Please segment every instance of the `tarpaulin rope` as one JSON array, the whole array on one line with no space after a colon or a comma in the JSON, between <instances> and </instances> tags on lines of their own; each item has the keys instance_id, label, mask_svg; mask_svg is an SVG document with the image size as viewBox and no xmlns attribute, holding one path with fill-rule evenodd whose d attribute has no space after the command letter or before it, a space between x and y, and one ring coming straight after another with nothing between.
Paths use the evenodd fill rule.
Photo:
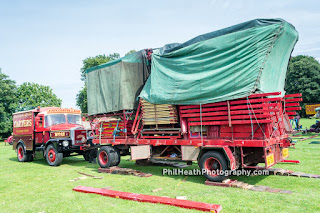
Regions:
<instances>
[{"instance_id":1,"label":"tarpaulin rope","mask_svg":"<svg viewBox=\"0 0 320 213\"><path fill-rule=\"evenodd\" d=\"M258 120L253 110L253 108L248 97L247 98L247 102L252 110L253 113L252 114L254 115L255 119L256 120L258 125L262 132L265 138L266 138L266 137L265 133L260 124L258 121ZM250 117L251 119L251 114ZM253 133L252 136L253 138ZM252 121L251 122L252 124Z\"/></svg>"},{"instance_id":2,"label":"tarpaulin rope","mask_svg":"<svg viewBox=\"0 0 320 213\"><path fill-rule=\"evenodd\" d=\"M252 139L253 141L254 134L253 127L252 118L249 106L249 100L247 95L247 105L250 118L251 123L251 127L252 135L251 133Z\"/></svg>"}]
</instances>

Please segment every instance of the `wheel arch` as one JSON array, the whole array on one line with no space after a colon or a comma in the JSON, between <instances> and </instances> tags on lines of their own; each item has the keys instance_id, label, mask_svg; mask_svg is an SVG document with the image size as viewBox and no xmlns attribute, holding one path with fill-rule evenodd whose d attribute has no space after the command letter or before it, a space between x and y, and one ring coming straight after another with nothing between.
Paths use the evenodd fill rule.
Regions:
<instances>
[{"instance_id":1,"label":"wheel arch","mask_svg":"<svg viewBox=\"0 0 320 213\"><path fill-rule=\"evenodd\" d=\"M54 148L59 148L57 147L58 141L57 139L52 139L54 140L51 139L47 141L45 145L45 149L47 149L47 147L51 144L52 144L56 147Z\"/></svg>"},{"instance_id":2,"label":"wheel arch","mask_svg":"<svg viewBox=\"0 0 320 213\"><path fill-rule=\"evenodd\" d=\"M26 148L25 144L23 140L19 140L16 145L15 149L17 149L20 144L21 144L24 150L24 152L26 152Z\"/></svg>"},{"instance_id":3,"label":"wheel arch","mask_svg":"<svg viewBox=\"0 0 320 213\"><path fill-rule=\"evenodd\" d=\"M218 152L224 156L227 160L228 164L228 168L232 170L235 170L236 168L236 162L235 157L234 157L230 148L226 146L227 147L206 147L202 148L199 154L198 158L198 162L200 162L200 160L203 155L204 154L210 151L214 151Z\"/></svg>"}]
</instances>

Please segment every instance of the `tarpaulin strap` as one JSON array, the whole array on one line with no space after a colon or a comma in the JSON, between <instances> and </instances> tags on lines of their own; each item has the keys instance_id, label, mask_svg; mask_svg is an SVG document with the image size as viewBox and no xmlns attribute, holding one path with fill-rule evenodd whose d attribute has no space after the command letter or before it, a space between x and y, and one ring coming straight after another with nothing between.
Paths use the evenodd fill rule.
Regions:
<instances>
[{"instance_id":1,"label":"tarpaulin strap","mask_svg":"<svg viewBox=\"0 0 320 213\"><path fill-rule=\"evenodd\" d=\"M103 120L100 124L99 135L99 143L101 146L101 139L103 124Z\"/></svg>"},{"instance_id":2,"label":"tarpaulin strap","mask_svg":"<svg viewBox=\"0 0 320 213\"><path fill-rule=\"evenodd\" d=\"M251 104L249 99L248 98L247 96L247 103L249 104L254 116L256 121L257 121L257 123L263 134L265 138L266 138L266 137L265 133L263 129L258 121L258 120L253 110L253 108ZM253 137L253 131L252 133L252 139ZM250 113L250 117L251 119L251 115Z\"/></svg>"},{"instance_id":3,"label":"tarpaulin strap","mask_svg":"<svg viewBox=\"0 0 320 213\"><path fill-rule=\"evenodd\" d=\"M228 115L229 127L231 127L232 126L231 121L231 117L230 108L230 104L228 100L227 99L228 111Z\"/></svg>"},{"instance_id":4,"label":"tarpaulin strap","mask_svg":"<svg viewBox=\"0 0 320 213\"><path fill-rule=\"evenodd\" d=\"M253 127L252 118L249 106L249 100L247 96L247 105L250 118L251 124L252 135L251 133L252 137L252 141L253 140L254 134Z\"/></svg>"}]
</instances>

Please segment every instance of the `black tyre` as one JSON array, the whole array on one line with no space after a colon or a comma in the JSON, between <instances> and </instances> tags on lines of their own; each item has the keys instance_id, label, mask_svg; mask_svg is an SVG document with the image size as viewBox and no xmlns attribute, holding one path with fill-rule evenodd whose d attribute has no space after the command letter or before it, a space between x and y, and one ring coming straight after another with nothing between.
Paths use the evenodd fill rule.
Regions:
<instances>
[{"instance_id":1,"label":"black tyre","mask_svg":"<svg viewBox=\"0 0 320 213\"><path fill-rule=\"evenodd\" d=\"M17 147L17 157L19 162L27 162L28 160L28 156L26 152L25 151L24 145L20 143Z\"/></svg>"},{"instance_id":2,"label":"black tyre","mask_svg":"<svg viewBox=\"0 0 320 213\"><path fill-rule=\"evenodd\" d=\"M61 163L63 159L63 153L58 153L58 152L54 145L52 144L51 144L47 146L46 151L46 158L48 165L53 166L59 166Z\"/></svg>"},{"instance_id":3,"label":"black tyre","mask_svg":"<svg viewBox=\"0 0 320 213\"><path fill-rule=\"evenodd\" d=\"M90 159L90 151L92 150L88 150L84 152L83 156L85 160L85 161L89 161Z\"/></svg>"},{"instance_id":4,"label":"black tyre","mask_svg":"<svg viewBox=\"0 0 320 213\"><path fill-rule=\"evenodd\" d=\"M103 146L99 149L98 154L98 162L102 169L103 168L108 168L116 163L116 152L114 148L109 146Z\"/></svg>"},{"instance_id":5,"label":"black tyre","mask_svg":"<svg viewBox=\"0 0 320 213\"><path fill-rule=\"evenodd\" d=\"M229 168L228 167L227 161L224 155L223 156L220 152L214 151L209 151L202 155L201 159L200 160L199 165L202 171L206 171L204 173L204 177L208 179L210 181L217 182L221 182L227 177L224 175L220 174L221 171L225 171Z\"/></svg>"},{"instance_id":6,"label":"black tyre","mask_svg":"<svg viewBox=\"0 0 320 213\"><path fill-rule=\"evenodd\" d=\"M121 157L119 149L115 147L110 147L114 149L114 157L113 161L112 166L118 166L121 160Z\"/></svg>"}]
</instances>

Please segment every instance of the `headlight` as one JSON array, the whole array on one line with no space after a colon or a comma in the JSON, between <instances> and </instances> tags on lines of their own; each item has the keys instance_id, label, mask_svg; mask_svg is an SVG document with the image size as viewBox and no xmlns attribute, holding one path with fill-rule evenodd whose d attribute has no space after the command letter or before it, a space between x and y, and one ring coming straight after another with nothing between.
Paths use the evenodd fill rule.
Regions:
<instances>
[{"instance_id":1,"label":"headlight","mask_svg":"<svg viewBox=\"0 0 320 213\"><path fill-rule=\"evenodd\" d=\"M69 141L65 140L62 142L62 144L65 148L66 147L69 145Z\"/></svg>"}]
</instances>

